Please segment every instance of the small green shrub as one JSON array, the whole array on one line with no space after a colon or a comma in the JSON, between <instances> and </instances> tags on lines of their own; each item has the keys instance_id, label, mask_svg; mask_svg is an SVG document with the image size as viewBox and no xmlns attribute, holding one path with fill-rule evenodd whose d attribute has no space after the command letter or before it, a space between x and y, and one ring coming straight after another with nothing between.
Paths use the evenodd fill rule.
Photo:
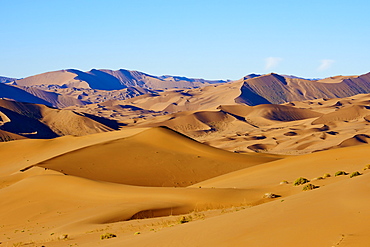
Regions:
<instances>
[{"instance_id":1,"label":"small green shrub","mask_svg":"<svg viewBox=\"0 0 370 247\"><path fill-rule=\"evenodd\" d=\"M181 224L187 223L191 221L192 221L192 216L188 215L190 216L184 216L180 217L179 222Z\"/></svg>"},{"instance_id":2,"label":"small green shrub","mask_svg":"<svg viewBox=\"0 0 370 247\"><path fill-rule=\"evenodd\" d=\"M357 176L362 175L360 172L356 171L350 174L350 178Z\"/></svg>"},{"instance_id":3,"label":"small green shrub","mask_svg":"<svg viewBox=\"0 0 370 247\"><path fill-rule=\"evenodd\" d=\"M364 170L370 169L370 164L366 165L363 169Z\"/></svg>"},{"instance_id":4,"label":"small green shrub","mask_svg":"<svg viewBox=\"0 0 370 247\"><path fill-rule=\"evenodd\" d=\"M106 233L100 236L101 241L102 240L104 239L108 239L116 237L118 237L114 234L110 233Z\"/></svg>"},{"instance_id":5,"label":"small green shrub","mask_svg":"<svg viewBox=\"0 0 370 247\"><path fill-rule=\"evenodd\" d=\"M331 175L327 173L323 175L323 178L327 178L332 176Z\"/></svg>"},{"instance_id":6,"label":"small green shrub","mask_svg":"<svg viewBox=\"0 0 370 247\"><path fill-rule=\"evenodd\" d=\"M319 187L320 186L316 186L312 184L308 184L304 186L302 190L305 191L312 190Z\"/></svg>"},{"instance_id":7,"label":"small green shrub","mask_svg":"<svg viewBox=\"0 0 370 247\"><path fill-rule=\"evenodd\" d=\"M335 176L345 175L349 174L344 171L339 171L335 173Z\"/></svg>"},{"instance_id":8,"label":"small green shrub","mask_svg":"<svg viewBox=\"0 0 370 247\"><path fill-rule=\"evenodd\" d=\"M296 186L304 184L308 182L309 182L309 180L305 178L301 177L297 179L294 181L294 186Z\"/></svg>"}]
</instances>

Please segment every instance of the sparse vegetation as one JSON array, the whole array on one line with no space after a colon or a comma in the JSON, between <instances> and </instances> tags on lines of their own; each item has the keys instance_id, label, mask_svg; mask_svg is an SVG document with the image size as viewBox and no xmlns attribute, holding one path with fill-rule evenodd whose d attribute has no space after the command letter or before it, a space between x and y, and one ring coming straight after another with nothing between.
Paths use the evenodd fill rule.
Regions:
<instances>
[{"instance_id":1,"label":"sparse vegetation","mask_svg":"<svg viewBox=\"0 0 370 247\"><path fill-rule=\"evenodd\" d=\"M346 175L349 174L344 171L339 171L335 173L335 177L336 176Z\"/></svg>"},{"instance_id":2,"label":"sparse vegetation","mask_svg":"<svg viewBox=\"0 0 370 247\"><path fill-rule=\"evenodd\" d=\"M110 233L106 233L100 236L100 238L101 240L108 239L116 237L118 237L114 234Z\"/></svg>"},{"instance_id":3,"label":"sparse vegetation","mask_svg":"<svg viewBox=\"0 0 370 247\"><path fill-rule=\"evenodd\" d=\"M59 239L62 240L67 240L68 238L68 234L63 234L59 236Z\"/></svg>"},{"instance_id":4,"label":"sparse vegetation","mask_svg":"<svg viewBox=\"0 0 370 247\"><path fill-rule=\"evenodd\" d=\"M366 165L363 169L364 170L370 169L370 164Z\"/></svg>"},{"instance_id":5,"label":"sparse vegetation","mask_svg":"<svg viewBox=\"0 0 370 247\"><path fill-rule=\"evenodd\" d=\"M304 184L310 182L308 179L301 177L297 179L294 181L294 186L296 186Z\"/></svg>"},{"instance_id":6,"label":"sparse vegetation","mask_svg":"<svg viewBox=\"0 0 370 247\"><path fill-rule=\"evenodd\" d=\"M360 172L356 171L350 174L350 178L352 178L356 176L362 175Z\"/></svg>"},{"instance_id":7,"label":"sparse vegetation","mask_svg":"<svg viewBox=\"0 0 370 247\"><path fill-rule=\"evenodd\" d=\"M302 190L305 191L312 190L319 187L320 186L316 186L310 183L306 185L305 185Z\"/></svg>"},{"instance_id":8,"label":"sparse vegetation","mask_svg":"<svg viewBox=\"0 0 370 247\"><path fill-rule=\"evenodd\" d=\"M320 180L324 179L324 178L320 176L320 177L315 178L312 180Z\"/></svg>"},{"instance_id":9,"label":"sparse vegetation","mask_svg":"<svg viewBox=\"0 0 370 247\"><path fill-rule=\"evenodd\" d=\"M265 193L263 197L264 198L275 198L280 197L280 196L273 193Z\"/></svg>"},{"instance_id":10,"label":"sparse vegetation","mask_svg":"<svg viewBox=\"0 0 370 247\"><path fill-rule=\"evenodd\" d=\"M323 175L323 178L327 178L332 176L328 173L327 173Z\"/></svg>"},{"instance_id":11,"label":"sparse vegetation","mask_svg":"<svg viewBox=\"0 0 370 247\"><path fill-rule=\"evenodd\" d=\"M187 223L191 221L192 221L192 216L190 215L186 216L184 216L180 217L179 222L181 224Z\"/></svg>"},{"instance_id":12,"label":"sparse vegetation","mask_svg":"<svg viewBox=\"0 0 370 247\"><path fill-rule=\"evenodd\" d=\"M280 185L284 184L288 184L290 183L286 180L284 180L280 182Z\"/></svg>"}]
</instances>

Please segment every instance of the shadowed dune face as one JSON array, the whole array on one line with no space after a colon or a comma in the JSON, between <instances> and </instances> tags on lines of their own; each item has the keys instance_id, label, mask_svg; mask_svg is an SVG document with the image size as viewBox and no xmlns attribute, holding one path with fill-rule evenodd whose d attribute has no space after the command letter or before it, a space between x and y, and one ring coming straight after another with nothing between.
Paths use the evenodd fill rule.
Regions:
<instances>
[{"instance_id":1,"label":"shadowed dune face","mask_svg":"<svg viewBox=\"0 0 370 247\"><path fill-rule=\"evenodd\" d=\"M26 137L19 135L9 132L2 130L0 130L0 142L5 142L9 141L16 140L26 139Z\"/></svg>"},{"instance_id":2,"label":"shadowed dune face","mask_svg":"<svg viewBox=\"0 0 370 247\"><path fill-rule=\"evenodd\" d=\"M321 98L339 98L348 97L363 93L370 93L370 73L359 76L354 76L330 78L322 80L308 80L297 78L291 78L282 76L277 74L272 73L270 74L261 76L254 78L243 80L242 92L238 99L239 102L246 103L250 105L254 105L268 103L279 104L294 101L299 101L316 99Z\"/></svg>"},{"instance_id":3,"label":"shadowed dune face","mask_svg":"<svg viewBox=\"0 0 370 247\"><path fill-rule=\"evenodd\" d=\"M14 136L18 135L31 138L47 139L65 135L77 135L77 136L102 132L113 131L113 128L118 129L120 125L115 121L92 116L84 115L68 110L61 110L48 107L44 105L39 105L27 103L23 103L5 100L0 100L0 110L1 122L0 129L9 132L14 133Z\"/></svg>"}]
</instances>

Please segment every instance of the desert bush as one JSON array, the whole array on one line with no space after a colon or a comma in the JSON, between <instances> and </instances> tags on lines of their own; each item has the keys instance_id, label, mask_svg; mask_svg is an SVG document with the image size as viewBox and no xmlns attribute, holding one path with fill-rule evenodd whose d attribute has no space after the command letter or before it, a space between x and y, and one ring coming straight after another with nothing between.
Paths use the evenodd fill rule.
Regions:
<instances>
[{"instance_id":1,"label":"desert bush","mask_svg":"<svg viewBox=\"0 0 370 247\"><path fill-rule=\"evenodd\" d=\"M308 184L304 186L302 190L305 191L312 190L316 188L317 188L319 187L312 184Z\"/></svg>"},{"instance_id":2,"label":"desert bush","mask_svg":"<svg viewBox=\"0 0 370 247\"><path fill-rule=\"evenodd\" d=\"M59 236L59 239L62 240L67 240L68 238L68 234L63 234Z\"/></svg>"},{"instance_id":3,"label":"desert bush","mask_svg":"<svg viewBox=\"0 0 370 247\"><path fill-rule=\"evenodd\" d=\"M180 217L179 222L181 224L187 223L191 221L192 221L192 216L190 215L188 216L184 216Z\"/></svg>"},{"instance_id":4,"label":"desert bush","mask_svg":"<svg viewBox=\"0 0 370 247\"><path fill-rule=\"evenodd\" d=\"M320 180L324 179L324 178L320 176L321 177L318 177L311 180Z\"/></svg>"},{"instance_id":5,"label":"desert bush","mask_svg":"<svg viewBox=\"0 0 370 247\"><path fill-rule=\"evenodd\" d=\"M331 175L327 173L323 175L323 178L327 178L332 176Z\"/></svg>"},{"instance_id":6,"label":"desert bush","mask_svg":"<svg viewBox=\"0 0 370 247\"><path fill-rule=\"evenodd\" d=\"M118 237L114 234L110 233L106 233L100 236L101 241L102 240L104 239L108 239L116 237Z\"/></svg>"},{"instance_id":7,"label":"desert bush","mask_svg":"<svg viewBox=\"0 0 370 247\"><path fill-rule=\"evenodd\" d=\"M280 182L280 185L284 184L288 184L290 183L286 180L284 180Z\"/></svg>"},{"instance_id":8,"label":"desert bush","mask_svg":"<svg viewBox=\"0 0 370 247\"><path fill-rule=\"evenodd\" d=\"M281 197L279 195L272 193L265 193L263 197L264 198L274 198Z\"/></svg>"},{"instance_id":9,"label":"desert bush","mask_svg":"<svg viewBox=\"0 0 370 247\"><path fill-rule=\"evenodd\" d=\"M364 170L370 169L370 164L366 165L363 169Z\"/></svg>"},{"instance_id":10,"label":"desert bush","mask_svg":"<svg viewBox=\"0 0 370 247\"><path fill-rule=\"evenodd\" d=\"M309 180L305 178L301 177L297 179L294 181L294 186L301 185L306 183L310 181Z\"/></svg>"},{"instance_id":11,"label":"desert bush","mask_svg":"<svg viewBox=\"0 0 370 247\"><path fill-rule=\"evenodd\" d=\"M357 176L362 175L360 172L356 171L350 174L350 178Z\"/></svg>"},{"instance_id":12,"label":"desert bush","mask_svg":"<svg viewBox=\"0 0 370 247\"><path fill-rule=\"evenodd\" d=\"M339 171L335 173L335 176L345 175L349 174L344 171Z\"/></svg>"}]
</instances>

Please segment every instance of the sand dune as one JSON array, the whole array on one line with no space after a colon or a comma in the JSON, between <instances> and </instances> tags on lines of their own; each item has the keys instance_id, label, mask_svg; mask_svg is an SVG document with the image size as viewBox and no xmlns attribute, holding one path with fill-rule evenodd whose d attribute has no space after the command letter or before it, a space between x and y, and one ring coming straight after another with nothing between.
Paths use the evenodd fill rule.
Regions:
<instances>
[{"instance_id":1,"label":"sand dune","mask_svg":"<svg viewBox=\"0 0 370 247\"><path fill-rule=\"evenodd\" d=\"M363 118L369 115L370 115L370 107L366 106L356 105L351 105L353 106L345 107L341 108L334 112L324 115L312 122L312 124L326 124L331 122L340 121L348 121L355 120L361 118Z\"/></svg>"},{"instance_id":2,"label":"sand dune","mask_svg":"<svg viewBox=\"0 0 370 247\"><path fill-rule=\"evenodd\" d=\"M70 239L78 238L94 233L96 228L104 230L106 225L117 222L123 222L133 217L150 217L186 213L193 210L203 210L210 207L221 208L228 207L234 204L239 205L244 202L246 197L251 192L247 190L225 189L159 188L138 187L100 182L93 181L71 176L66 176L54 174L45 174L27 178L0 190L0 197L10 199L0 202L0 209L7 212L2 219L2 232L6 232L5 236L9 238L6 242L11 238L11 243L27 242L32 241L40 244L46 242L50 245L54 242L58 243L58 237L67 233ZM98 241L92 241L92 247L99 243L99 236L104 233L98 229L94 235ZM26 201L22 204L18 204L19 200ZM22 234L25 230L28 234ZM59 244L66 244L59 241Z\"/></svg>"},{"instance_id":3,"label":"sand dune","mask_svg":"<svg viewBox=\"0 0 370 247\"><path fill-rule=\"evenodd\" d=\"M201 185L202 187L233 188L231 187L243 188L263 186L267 187L270 186L275 189L282 187L278 184L282 181L285 180L291 183L297 178L301 177L305 177L309 179L313 179L322 176L326 173L328 173L332 175L339 170L343 170L349 172L358 170L359 171L367 165L369 160L364 154L370 150L370 145L363 145L359 146L349 147L338 149L328 150L309 154L289 157L279 160L260 165L256 167L252 167L240 170L220 176L216 178L207 180L193 186ZM318 185L325 184L324 180L317 181Z\"/></svg>"},{"instance_id":4,"label":"sand dune","mask_svg":"<svg viewBox=\"0 0 370 247\"><path fill-rule=\"evenodd\" d=\"M212 177L247 167L274 160L277 158L259 155L255 155L247 156L228 152L216 149L199 143L165 128L154 128L128 138L120 139L91 146L62 155L40 163L37 165L39 166L59 171L66 174L78 176L91 179L124 184L147 186L167 186L184 187Z\"/></svg>"},{"instance_id":5,"label":"sand dune","mask_svg":"<svg viewBox=\"0 0 370 247\"><path fill-rule=\"evenodd\" d=\"M17 140L26 139L26 137L19 135L9 132L2 130L0 130L0 142L4 142L8 141Z\"/></svg>"},{"instance_id":6,"label":"sand dune","mask_svg":"<svg viewBox=\"0 0 370 247\"><path fill-rule=\"evenodd\" d=\"M237 102L247 103L249 105L265 104L268 103L279 104L287 102L296 101L309 100L321 98L337 98L354 96L354 95L362 93L370 93L370 73L359 76L353 76L330 78L322 80L308 80L297 78L286 77L273 73L267 75L263 75L255 78L238 80L243 83L241 90L242 94L238 97Z\"/></svg>"},{"instance_id":7,"label":"sand dune","mask_svg":"<svg viewBox=\"0 0 370 247\"><path fill-rule=\"evenodd\" d=\"M144 95L131 99L125 100L125 104L133 105L145 109L149 110L170 112L172 113L182 111L190 111L201 110L216 109L221 104L235 104L235 99L240 93L240 82L236 83L227 83L219 85L208 86L200 88L183 90L171 90L161 93L148 95Z\"/></svg>"},{"instance_id":8,"label":"sand dune","mask_svg":"<svg viewBox=\"0 0 370 247\"><path fill-rule=\"evenodd\" d=\"M367 226L367 221L370 217L366 205L370 202L368 197L369 189L367 185L369 181L369 174L358 178L345 180L310 192L306 192L280 200L247 209L241 211L167 229L155 234L147 234L137 238L117 240L108 246L120 246L124 245L137 246L149 246L153 243L161 243L161 246L172 246L173 242L178 246L285 246L349 246L365 246L370 240L369 236L366 232Z\"/></svg>"},{"instance_id":9,"label":"sand dune","mask_svg":"<svg viewBox=\"0 0 370 247\"><path fill-rule=\"evenodd\" d=\"M343 142L338 145L338 147L346 147L358 145L364 144L368 144L370 139L370 136L365 134L358 134L353 137L343 141Z\"/></svg>"},{"instance_id":10,"label":"sand dune","mask_svg":"<svg viewBox=\"0 0 370 247\"><path fill-rule=\"evenodd\" d=\"M369 74L358 76L342 76L313 80L275 74L247 76L236 82L225 82L170 76L155 77L136 71L93 70L88 72L66 70L36 76L17 81L18 87L2 84L4 93L23 88L22 95L53 105L58 104L65 109L58 109L39 104L23 103L4 99L0 101L0 163L0 245L11 246L257 246L365 246L369 243L368 218L370 166L369 158L370 94L358 94L369 89ZM294 186L295 181L301 177L308 179L307 184ZM173 88L169 90L156 90L162 87ZM105 236L113 238L100 239Z\"/></svg>"},{"instance_id":11,"label":"sand dune","mask_svg":"<svg viewBox=\"0 0 370 247\"><path fill-rule=\"evenodd\" d=\"M49 102L37 97L36 96L21 89L13 86L0 83L0 98L14 100L22 102L27 102L39 104L51 105Z\"/></svg>"},{"instance_id":12,"label":"sand dune","mask_svg":"<svg viewBox=\"0 0 370 247\"><path fill-rule=\"evenodd\" d=\"M69 110L61 110L48 107L44 105L39 105L27 103L23 103L5 100L0 100L0 109L3 122L0 128L3 130L23 136L31 138L52 138L65 135L83 135L109 131L119 128L119 125L114 121L93 116L79 114Z\"/></svg>"},{"instance_id":13,"label":"sand dune","mask_svg":"<svg viewBox=\"0 0 370 247\"><path fill-rule=\"evenodd\" d=\"M272 242L277 246L297 245L310 246L345 243L362 245L368 241L366 230L366 199L369 170L361 171L369 161L366 155L370 148L368 144L319 152L298 156L279 157L257 154L236 154L216 149L196 142L166 128L152 128L133 135L138 129L101 133L79 137L68 136L49 140L22 140L0 144L0 152L2 159L0 169L0 198L8 198L0 201L0 210L7 213L2 216L3 243L54 246L73 244L91 246L114 246L131 245L136 246L165 245L193 246L197 245L234 246L244 245L253 246L271 246ZM319 188L309 192L302 191L302 186L293 186L293 181L299 177L306 177ZM358 177L340 176L335 178L334 173L340 170L348 172L359 171L364 174ZM221 114L199 115L204 122L224 119ZM106 232L114 233L118 237L108 240L100 240L100 236ZM328 172L332 176L318 181L314 179ZM181 224L179 214L185 214L189 222ZM264 198L266 192L280 196L276 198ZM262 140L263 136L255 136L254 141ZM19 150L18 155L14 155L15 149ZM344 221L355 224L340 224ZM280 184L285 179L288 184ZM321 131L328 130L324 126Z\"/></svg>"},{"instance_id":14,"label":"sand dune","mask_svg":"<svg viewBox=\"0 0 370 247\"><path fill-rule=\"evenodd\" d=\"M369 162L364 154L369 151L370 145L359 146L325 151L301 156L291 157L253 166L204 181L187 188L166 188L134 186L92 180L33 167L23 172L2 178L0 198L9 198L0 202L0 209L7 214L2 217L2 230L7 238L2 243L16 244L21 242L37 245L62 246L66 244L114 246L130 245L137 246L157 245L166 246L175 242L180 246L208 245L223 246L237 246L247 244L251 246L271 246L273 237L274 246L298 245L311 246L333 244L340 242L361 246L369 240L366 233L367 201L369 170L363 171L364 175L353 178L346 176L334 177L334 173L339 170L350 172L362 169ZM160 147L166 146L166 142L172 143L172 151L182 150L190 154L199 150L185 149L177 142L167 136L151 142ZM301 191L303 186L293 186L292 181L301 176L310 179L312 183L321 187L310 192ZM184 214L196 210L189 222L184 224L178 223L180 216L169 218L164 222L162 218L144 219L142 218L161 217L173 214ZM116 233L117 237L110 240L99 240L100 236L106 232ZM262 198L267 191L281 196L274 199ZM313 179L327 172L333 176L320 180ZM154 135L149 130L138 134L145 137ZM211 154L227 159L231 159L216 152ZM279 184L283 180L287 180L289 184ZM181 140L189 144L190 140ZM111 134L103 133L95 136ZM266 239L266 234L272 237ZM138 230L141 234L135 235ZM214 209L210 211L201 210Z\"/></svg>"},{"instance_id":15,"label":"sand dune","mask_svg":"<svg viewBox=\"0 0 370 247\"><path fill-rule=\"evenodd\" d=\"M295 101L284 105L276 105L272 104L255 106L239 105L222 105L212 110L182 112L150 118L148 117L134 124L127 122L129 126L144 126L149 127L163 125L167 126L206 144L231 151L238 152L257 152L281 154L303 154L333 148L342 147L341 143L357 135L367 134L369 130L369 95L364 94L342 99L319 99L299 102ZM345 145L358 144L362 142L349 142Z\"/></svg>"},{"instance_id":16,"label":"sand dune","mask_svg":"<svg viewBox=\"0 0 370 247\"><path fill-rule=\"evenodd\" d=\"M108 100L123 100L146 94L152 94L137 98L131 102L139 107L149 110L173 112L182 111L190 111L210 109L223 104L241 104L254 105L274 103L272 104L280 104L294 101L311 100L322 98L333 98L353 96L360 93L370 93L370 75L366 74L358 76L342 76L332 77L320 80L307 80L299 77L279 75L273 73L265 75L248 75L239 80L233 82L218 80L214 81L173 76L153 76L140 72L121 69L116 71L108 70L93 70L86 72L71 69L44 73L15 81L17 87L28 92L36 97L31 98L26 102L35 103L41 103L40 99L55 107L64 107L104 102ZM14 91L6 97L19 100Z\"/></svg>"},{"instance_id":17,"label":"sand dune","mask_svg":"<svg viewBox=\"0 0 370 247\"><path fill-rule=\"evenodd\" d=\"M77 105L85 105L86 103L80 100L76 97L72 97L67 94L52 92L33 87L10 85L0 83L0 90L1 88L0 96L1 98L15 100L15 101L32 103L39 104L43 104L49 106L58 107L60 108Z\"/></svg>"},{"instance_id":18,"label":"sand dune","mask_svg":"<svg viewBox=\"0 0 370 247\"><path fill-rule=\"evenodd\" d=\"M215 81L200 79L192 79L184 77L165 76L159 77L150 75L136 71L130 71L122 69L116 71L108 70L101 70L93 69L87 72L83 72L75 69L67 69L69 70L64 70L49 72L33 76L18 80L15 81L17 85L25 86L48 85L54 85L79 88L87 88L103 90L117 90L129 87L139 87L153 89L178 88L192 88L215 83L219 83L226 82L221 80Z\"/></svg>"},{"instance_id":19,"label":"sand dune","mask_svg":"<svg viewBox=\"0 0 370 247\"><path fill-rule=\"evenodd\" d=\"M41 140L29 139L11 142L0 143L0 152L1 156L0 169L0 176L5 176L20 172L20 170L25 170L41 162L66 153L100 143L128 137L143 131L146 129L135 128L137 129L127 129L120 131L116 131L100 133L77 137L73 136L65 136L53 139ZM13 155L15 151L17 155ZM38 151L42 149L42 152Z\"/></svg>"}]
</instances>

